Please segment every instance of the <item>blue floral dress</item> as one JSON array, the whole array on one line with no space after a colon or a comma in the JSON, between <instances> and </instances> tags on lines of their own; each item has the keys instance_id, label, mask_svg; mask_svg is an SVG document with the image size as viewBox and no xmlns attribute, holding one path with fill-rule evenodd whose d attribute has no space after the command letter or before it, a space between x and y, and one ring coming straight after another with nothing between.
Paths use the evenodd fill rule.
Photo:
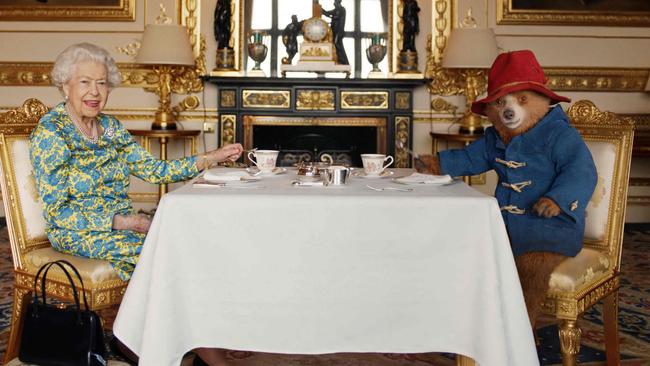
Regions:
<instances>
[{"instance_id":1,"label":"blue floral dress","mask_svg":"<svg viewBox=\"0 0 650 366\"><path fill-rule=\"evenodd\" d=\"M141 147L115 117L103 114L97 117L103 133L96 142L91 141L77 129L61 103L48 112L41 120L30 136L30 156L38 189L43 205L48 237L55 250L84 257L103 259L110 262L121 279L129 280L140 254L145 235L134 231L112 229L113 215L118 214L127 215L133 213L132 202L128 195L129 177L132 174L150 183L170 183L186 180L197 175L196 156L166 161L157 159Z\"/></svg>"}]
</instances>

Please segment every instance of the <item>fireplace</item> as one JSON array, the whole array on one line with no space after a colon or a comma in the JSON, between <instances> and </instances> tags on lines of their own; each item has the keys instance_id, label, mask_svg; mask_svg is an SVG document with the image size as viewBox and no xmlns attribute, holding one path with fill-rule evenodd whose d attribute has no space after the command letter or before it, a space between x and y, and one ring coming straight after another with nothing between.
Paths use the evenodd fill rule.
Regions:
<instances>
[{"instance_id":1,"label":"fireplace","mask_svg":"<svg viewBox=\"0 0 650 366\"><path fill-rule=\"evenodd\" d=\"M386 153L386 126L387 122L385 118L369 118L355 117L332 118L279 117L273 116L243 116L244 136L244 148L248 150L254 147L261 149L272 149L281 151L278 160L280 166L291 166L301 161L320 161L322 154L329 154L336 162L353 166L361 166L360 153Z\"/></svg>"},{"instance_id":2,"label":"fireplace","mask_svg":"<svg viewBox=\"0 0 650 366\"><path fill-rule=\"evenodd\" d=\"M280 150L279 165L290 166L300 161L315 161L326 153L332 156L336 161L354 166L361 166L360 153L378 153L394 155L396 167L410 167L411 163L407 148L411 146L412 120L412 89L424 83L422 79L332 79L217 77L204 77L218 87L218 113L219 145L236 142L242 143L247 150L254 148Z\"/></svg>"}]
</instances>

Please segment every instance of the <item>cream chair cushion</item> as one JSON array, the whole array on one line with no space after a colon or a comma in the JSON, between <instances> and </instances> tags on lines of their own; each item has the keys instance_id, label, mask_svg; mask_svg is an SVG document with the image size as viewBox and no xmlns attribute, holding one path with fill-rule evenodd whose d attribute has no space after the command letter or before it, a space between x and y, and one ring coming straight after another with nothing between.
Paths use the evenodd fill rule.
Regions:
<instances>
[{"instance_id":1,"label":"cream chair cushion","mask_svg":"<svg viewBox=\"0 0 650 366\"><path fill-rule=\"evenodd\" d=\"M29 241L46 238L46 222L43 216L43 211L32 170L31 163L29 157L29 139L9 139L10 151L13 156L14 170L17 187L16 186L22 211L24 223L29 223L29 225L24 225L26 233L26 239Z\"/></svg>"},{"instance_id":2,"label":"cream chair cushion","mask_svg":"<svg viewBox=\"0 0 650 366\"><path fill-rule=\"evenodd\" d=\"M51 261L60 260L67 260L75 266L84 280L86 285L90 285L90 283L97 283L110 280L115 280L119 279L117 274L108 261L97 259L91 259L58 252L50 247L30 251L25 256L25 264L27 269L31 272L35 272L44 264ZM65 278L63 274L57 267L53 273L56 277ZM88 279L92 282L87 283Z\"/></svg>"},{"instance_id":3,"label":"cream chair cushion","mask_svg":"<svg viewBox=\"0 0 650 366\"><path fill-rule=\"evenodd\" d=\"M550 291L574 292L581 289L586 283L591 282L597 277L601 277L610 270L611 265L608 257L604 254L596 250L588 248L583 248L575 257L569 258L564 261L555 269L550 278L549 283Z\"/></svg>"},{"instance_id":4,"label":"cream chair cushion","mask_svg":"<svg viewBox=\"0 0 650 366\"><path fill-rule=\"evenodd\" d=\"M608 213L611 194L616 155L616 146L612 143L601 141L586 141L595 163L598 174L598 181L593 194L586 208L585 239L600 240L604 239L607 228Z\"/></svg>"}]
</instances>

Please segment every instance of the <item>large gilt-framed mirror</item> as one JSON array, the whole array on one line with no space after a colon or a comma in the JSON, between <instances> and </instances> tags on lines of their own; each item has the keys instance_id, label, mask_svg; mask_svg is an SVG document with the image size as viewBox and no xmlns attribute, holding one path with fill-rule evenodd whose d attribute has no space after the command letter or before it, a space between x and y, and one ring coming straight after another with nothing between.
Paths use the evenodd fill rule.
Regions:
<instances>
[{"instance_id":1,"label":"large gilt-framed mirror","mask_svg":"<svg viewBox=\"0 0 650 366\"><path fill-rule=\"evenodd\" d=\"M295 14L300 21L312 17L314 0L230 0L232 18L230 44L234 52L234 66L229 69L213 69L211 76L246 76L256 63L248 57L247 44L251 31L260 31L265 34L264 41L268 48L267 56L260 66L266 76L278 77L282 58L287 56L285 46L282 41L282 32L291 21L291 16ZM402 33L401 18L404 0L341 0L341 4L346 10L344 47L352 70L350 77L363 79L373 67L366 57L366 49L371 42L369 36L380 32L387 47L386 55L378 65L387 78L398 77L396 57L402 45ZM334 9L334 0L317 0L325 11ZM303 39L301 34L298 38L299 42ZM331 20L323 16L327 22Z\"/></svg>"}]
</instances>

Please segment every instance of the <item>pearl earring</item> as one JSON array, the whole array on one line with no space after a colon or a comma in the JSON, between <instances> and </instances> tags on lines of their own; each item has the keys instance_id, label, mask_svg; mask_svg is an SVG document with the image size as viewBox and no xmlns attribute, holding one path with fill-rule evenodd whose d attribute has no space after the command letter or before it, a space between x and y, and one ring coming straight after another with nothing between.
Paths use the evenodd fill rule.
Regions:
<instances>
[{"instance_id":1,"label":"pearl earring","mask_svg":"<svg viewBox=\"0 0 650 366\"><path fill-rule=\"evenodd\" d=\"M65 95L65 99L67 102L69 98L68 95Z\"/></svg>"}]
</instances>

